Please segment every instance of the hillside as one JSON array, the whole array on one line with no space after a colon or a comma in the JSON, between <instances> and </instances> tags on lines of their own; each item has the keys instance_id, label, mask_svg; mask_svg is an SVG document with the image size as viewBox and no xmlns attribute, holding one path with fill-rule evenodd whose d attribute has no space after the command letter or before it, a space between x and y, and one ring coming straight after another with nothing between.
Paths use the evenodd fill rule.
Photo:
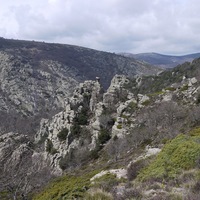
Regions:
<instances>
[{"instance_id":1,"label":"hillside","mask_svg":"<svg viewBox=\"0 0 200 200\"><path fill-rule=\"evenodd\" d=\"M165 69L170 68L172 68L180 64L182 64L185 62L190 62L195 59L200 57L200 53L184 55L182 56L178 56L166 55L155 53L143 53L137 54L125 53L120 54L129 57L131 57L141 61L145 61L145 62L155 66L158 66Z\"/></svg>"},{"instance_id":2,"label":"hillside","mask_svg":"<svg viewBox=\"0 0 200 200\"><path fill-rule=\"evenodd\" d=\"M132 58L127 58L114 54L71 45L57 44L50 44L42 42L15 40L0 38L0 123L0 134L11 131L16 131L22 133L34 134L35 129L42 118L48 118L62 110L65 106L65 103L67 99L71 94L74 88L79 83L85 80L94 80L97 76L101 79L103 87L106 89L109 85L112 78L115 74L123 74L131 76L138 74L150 74L155 73L159 70L143 63Z\"/></svg>"},{"instance_id":3,"label":"hillside","mask_svg":"<svg viewBox=\"0 0 200 200\"><path fill-rule=\"evenodd\" d=\"M30 142L28 137L15 133L7 133L0 136L0 161L1 176L0 180L1 199L6 199L10 195L18 196L23 195L30 199L39 200L76 199L106 199L110 200L115 199L148 199L152 200L163 199L170 199L198 200L200 195L199 191L200 179L200 167L199 163L200 157L200 90L200 59L196 59L191 63L186 63L173 69L154 76L139 76L132 78L121 75L114 76L108 89L105 93L99 80L87 80L77 86L65 105L64 109L50 119L43 119L37 132L34 142Z\"/></svg>"}]
</instances>

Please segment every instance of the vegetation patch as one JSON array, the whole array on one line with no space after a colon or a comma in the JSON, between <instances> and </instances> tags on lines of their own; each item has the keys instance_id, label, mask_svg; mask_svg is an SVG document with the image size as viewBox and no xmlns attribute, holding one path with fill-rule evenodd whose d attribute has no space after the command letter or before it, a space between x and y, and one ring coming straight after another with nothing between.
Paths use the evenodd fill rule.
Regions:
<instances>
[{"instance_id":1,"label":"vegetation patch","mask_svg":"<svg viewBox=\"0 0 200 200\"><path fill-rule=\"evenodd\" d=\"M53 155L58 152L54 147L52 141L49 139L47 139L46 147L46 151L52 155Z\"/></svg>"},{"instance_id":2,"label":"vegetation patch","mask_svg":"<svg viewBox=\"0 0 200 200\"><path fill-rule=\"evenodd\" d=\"M189 86L187 85L189 84L185 85L179 89L181 90L179 91L184 91L188 90Z\"/></svg>"},{"instance_id":3,"label":"vegetation patch","mask_svg":"<svg viewBox=\"0 0 200 200\"><path fill-rule=\"evenodd\" d=\"M118 124L117 127L117 129L122 129L122 124Z\"/></svg>"},{"instance_id":4,"label":"vegetation patch","mask_svg":"<svg viewBox=\"0 0 200 200\"><path fill-rule=\"evenodd\" d=\"M95 179L92 185L92 187L97 188L99 188L103 190L103 191L107 191L107 192L111 191L114 187L118 185L119 183L124 182L124 179L120 179L115 176L117 175L110 173L108 173L100 177Z\"/></svg>"},{"instance_id":5,"label":"vegetation patch","mask_svg":"<svg viewBox=\"0 0 200 200\"><path fill-rule=\"evenodd\" d=\"M159 91L157 92L151 93L146 96L153 97L164 94L164 92L163 91Z\"/></svg>"},{"instance_id":6,"label":"vegetation patch","mask_svg":"<svg viewBox=\"0 0 200 200\"><path fill-rule=\"evenodd\" d=\"M87 107L82 107L80 112L78 113L77 114L77 115L74 119L74 123L76 123L80 125L87 125L88 123L89 112L89 108Z\"/></svg>"},{"instance_id":7,"label":"vegetation patch","mask_svg":"<svg viewBox=\"0 0 200 200\"><path fill-rule=\"evenodd\" d=\"M78 123L74 123L71 127L70 129L70 133L68 137L68 145L70 145L74 139L79 137L81 132L81 127Z\"/></svg>"},{"instance_id":8,"label":"vegetation patch","mask_svg":"<svg viewBox=\"0 0 200 200\"><path fill-rule=\"evenodd\" d=\"M57 135L58 139L61 141L65 141L67 138L69 130L66 128L62 129Z\"/></svg>"},{"instance_id":9,"label":"vegetation patch","mask_svg":"<svg viewBox=\"0 0 200 200\"><path fill-rule=\"evenodd\" d=\"M165 145L163 149L158 155L154 161L147 167L142 170L141 171L138 176L137 179L143 181L143 180L147 180L151 178L161 178L159 179L168 178L174 178L183 170L188 170L192 168L196 167L196 163L200 155L200 129L196 129L192 131L187 135L180 134L174 139L170 141Z\"/></svg>"},{"instance_id":10,"label":"vegetation patch","mask_svg":"<svg viewBox=\"0 0 200 200\"><path fill-rule=\"evenodd\" d=\"M150 100L147 100L143 102L142 101L141 105L146 106L148 106L150 104Z\"/></svg>"},{"instance_id":11,"label":"vegetation patch","mask_svg":"<svg viewBox=\"0 0 200 200\"><path fill-rule=\"evenodd\" d=\"M137 103L136 103L133 101L131 101L128 105L122 112L126 112L133 113L137 108Z\"/></svg>"},{"instance_id":12,"label":"vegetation patch","mask_svg":"<svg viewBox=\"0 0 200 200\"><path fill-rule=\"evenodd\" d=\"M90 150L90 159L95 159L99 158L99 153L100 151L103 147L106 142L111 139L111 136L109 130L107 129L101 128L103 129L101 129L96 142L96 145L95 150L94 148L91 152Z\"/></svg>"},{"instance_id":13,"label":"vegetation patch","mask_svg":"<svg viewBox=\"0 0 200 200\"><path fill-rule=\"evenodd\" d=\"M168 87L164 89L170 91L175 91L177 89L173 87Z\"/></svg>"},{"instance_id":14,"label":"vegetation patch","mask_svg":"<svg viewBox=\"0 0 200 200\"><path fill-rule=\"evenodd\" d=\"M84 199L87 200L113 200L112 196L110 194L100 190L97 191L91 194L89 193L85 195Z\"/></svg>"},{"instance_id":15,"label":"vegetation patch","mask_svg":"<svg viewBox=\"0 0 200 200\"><path fill-rule=\"evenodd\" d=\"M90 178L92 178L97 172L94 171L94 172L88 174L84 174L81 176L74 176L68 175L58 178L49 184L42 192L38 194L33 197L33 200L56 200L63 199L61 200L76 199L84 199L84 196L87 190L89 189L90 185Z\"/></svg>"},{"instance_id":16,"label":"vegetation patch","mask_svg":"<svg viewBox=\"0 0 200 200\"><path fill-rule=\"evenodd\" d=\"M105 144L109 139L110 141L111 135L110 137L110 132L106 129L102 129L101 128L100 133L98 137L98 141L96 141L100 144L98 145L102 145Z\"/></svg>"}]
</instances>

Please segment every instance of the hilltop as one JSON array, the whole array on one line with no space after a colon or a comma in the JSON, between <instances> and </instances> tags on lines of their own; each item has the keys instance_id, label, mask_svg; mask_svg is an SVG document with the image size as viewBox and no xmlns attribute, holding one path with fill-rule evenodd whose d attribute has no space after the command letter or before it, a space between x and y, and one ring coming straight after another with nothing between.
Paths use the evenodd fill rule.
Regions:
<instances>
[{"instance_id":1,"label":"hilltop","mask_svg":"<svg viewBox=\"0 0 200 200\"><path fill-rule=\"evenodd\" d=\"M169 55L165 55L157 53L142 53L138 54L124 53L120 54L122 55L134 58L138 60L143 61L152 65L157 66L158 66L165 69L170 68L176 67L176 66L184 63L185 62L190 62L195 59L200 57L200 53L191 54L178 56Z\"/></svg>"}]
</instances>

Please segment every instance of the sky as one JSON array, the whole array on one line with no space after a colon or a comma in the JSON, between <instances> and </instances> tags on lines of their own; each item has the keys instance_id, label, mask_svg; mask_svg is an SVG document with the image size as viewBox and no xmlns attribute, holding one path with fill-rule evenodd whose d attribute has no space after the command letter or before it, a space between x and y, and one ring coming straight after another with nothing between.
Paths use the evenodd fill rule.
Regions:
<instances>
[{"instance_id":1,"label":"sky","mask_svg":"<svg viewBox=\"0 0 200 200\"><path fill-rule=\"evenodd\" d=\"M104 51L115 52L115 53L124 52L135 53L154 52L175 55L181 55L191 53L200 52L200 0L5 0L0 0L0 36L6 38L41 41L55 43L60 43L77 45Z\"/></svg>"}]
</instances>

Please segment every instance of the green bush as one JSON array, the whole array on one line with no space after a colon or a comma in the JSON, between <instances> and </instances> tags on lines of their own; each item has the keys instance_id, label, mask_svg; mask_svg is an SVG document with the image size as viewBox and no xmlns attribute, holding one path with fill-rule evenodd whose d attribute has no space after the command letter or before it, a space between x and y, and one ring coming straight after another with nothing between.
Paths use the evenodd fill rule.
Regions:
<instances>
[{"instance_id":1,"label":"green bush","mask_svg":"<svg viewBox=\"0 0 200 200\"><path fill-rule=\"evenodd\" d=\"M79 124L75 123L71 126L70 130L70 134L68 136L68 144L72 144L71 143L74 139L79 137L81 132L81 126Z\"/></svg>"},{"instance_id":2,"label":"green bush","mask_svg":"<svg viewBox=\"0 0 200 200\"><path fill-rule=\"evenodd\" d=\"M152 178L161 178L159 179L168 178L174 178L183 170L188 170L192 168L196 167L196 163L199 157L200 153L200 129L196 129L192 131L187 135L180 134L174 139L168 142L161 151L153 162L147 167L141 171L137 178L140 180L146 180Z\"/></svg>"},{"instance_id":3,"label":"green bush","mask_svg":"<svg viewBox=\"0 0 200 200\"><path fill-rule=\"evenodd\" d=\"M81 176L74 176L68 175L61 177L58 178L53 181L45 188L39 193L33 197L33 200L52 200L77 199L84 199L85 194L88 189L90 186L90 178L92 178L97 172L96 173L95 171L88 174L88 173Z\"/></svg>"},{"instance_id":4,"label":"green bush","mask_svg":"<svg viewBox=\"0 0 200 200\"><path fill-rule=\"evenodd\" d=\"M110 141L111 137L109 131L106 129L102 129L101 128L100 133L96 142L96 146L94 150L91 151L89 156L91 160L92 159L96 159L99 158L99 152L102 148L104 143L105 144L109 139Z\"/></svg>"},{"instance_id":5,"label":"green bush","mask_svg":"<svg viewBox=\"0 0 200 200\"><path fill-rule=\"evenodd\" d=\"M57 153L57 151L54 147L52 141L49 139L47 139L46 147L46 151L52 155L56 153Z\"/></svg>"},{"instance_id":6,"label":"green bush","mask_svg":"<svg viewBox=\"0 0 200 200\"><path fill-rule=\"evenodd\" d=\"M74 123L76 123L80 125L86 125L88 124L88 120L90 113L89 105L91 96L90 94L83 94L83 101L80 105L79 103L79 106L82 106L81 110L78 112L74 119Z\"/></svg>"},{"instance_id":7,"label":"green bush","mask_svg":"<svg viewBox=\"0 0 200 200\"><path fill-rule=\"evenodd\" d=\"M188 90L189 86L188 85L184 85L180 90L180 91L184 91Z\"/></svg>"},{"instance_id":8,"label":"green bush","mask_svg":"<svg viewBox=\"0 0 200 200\"><path fill-rule=\"evenodd\" d=\"M141 103L143 106L148 106L150 104L150 100L147 100Z\"/></svg>"},{"instance_id":9,"label":"green bush","mask_svg":"<svg viewBox=\"0 0 200 200\"><path fill-rule=\"evenodd\" d=\"M163 91L160 91L156 92L148 94L149 97L153 97L164 94L164 92Z\"/></svg>"},{"instance_id":10,"label":"green bush","mask_svg":"<svg viewBox=\"0 0 200 200\"><path fill-rule=\"evenodd\" d=\"M98 137L98 143L101 145L105 144L108 140L110 140L111 137L109 131L106 129L102 129L101 128L100 133Z\"/></svg>"},{"instance_id":11,"label":"green bush","mask_svg":"<svg viewBox=\"0 0 200 200\"><path fill-rule=\"evenodd\" d=\"M170 91L175 91L177 89L173 87L168 87L164 89Z\"/></svg>"},{"instance_id":12,"label":"green bush","mask_svg":"<svg viewBox=\"0 0 200 200\"><path fill-rule=\"evenodd\" d=\"M107 191L107 192L111 191L114 187L115 185L116 187L119 183L125 181L122 179L117 178L115 174L109 173L106 174L100 177L95 179L93 185L92 185L93 187L102 189L103 191Z\"/></svg>"},{"instance_id":13,"label":"green bush","mask_svg":"<svg viewBox=\"0 0 200 200\"><path fill-rule=\"evenodd\" d=\"M139 160L135 162L131 163L127 169L127 177L129 181L131 181L136 178L139 173L139 171L146 166L146 162L145 159L140 159L142 160Z\"/></svg>"},{"instance_id":14,"label":"green bush","mask_svg":"<svg viewBox=\"0 0 200 200\"><path fill-rule=\"evenodd\" d=\"M69 130L66 128L62 129L57 135L58 139L61 141L65 141L67 138Z\"/></svg>"},{"instance_id":15,"label":"green bush","mask_svg":"<svg viewBox=\"0 0 200 200\"><path fill-rule=\"evenodd\" d=\"M137 103L136 103L133 101L131 101L128 105L122 112L126 112L133 113L137 108ZM127 118L125 115L124 118Z\"/></svg>"},{"instance_id":16,"label":"green bush","mask_svg":"<svg viewBox=\"0 0 200 200\"><path fill-rule=\"evenodd\" d=\"M60 161L59 162L59 167L63 170L67 169L69 160L68 156L64 156L66 157L61 157Z\"/></svg>"},{"instance_id":17,"label":"green bush","mask_svg":"<svg viewBox=\"0 0 200 200\"><path fill-rule=\"evenodd\" d=\"M82 107L81 111L77 115L74 119L74 123L76 123L80 125L87 125L88 123L88 114L89 110L88 112L89 108L87 107Z\"/></svg>"},{"instance_id":18,"label":"green bush","mask_svg":"<svg viewBox=\"0 0 200 200\"><path fill-rule=\"evenodd\" d=\"M117 129L122 129L122 124L118 124L117 127Z\"/></svg>"},{"instance_id":19,"label":"green bush","mask_svg":"<svg viewBox=\"0 0 200 200\"><path fill-rule=\"evenodd\" d=\"M98 153L100 149L99 150L99 146L95 148L95 149L90 151L90 156L89 154L90 159L94 159L95 160L99 158L99 154Z\"/></svg>"}]
</instances>

